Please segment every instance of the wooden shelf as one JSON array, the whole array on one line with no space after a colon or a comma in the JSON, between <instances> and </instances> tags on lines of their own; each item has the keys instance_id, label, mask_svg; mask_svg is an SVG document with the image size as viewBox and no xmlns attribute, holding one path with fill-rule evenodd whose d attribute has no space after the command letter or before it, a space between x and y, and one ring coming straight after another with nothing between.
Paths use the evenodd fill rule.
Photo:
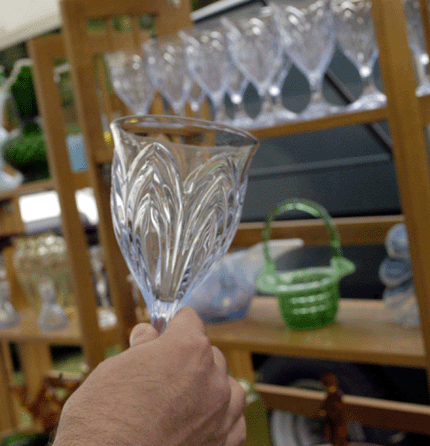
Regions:
<instances>
[{"instance_id":1,"label":"wooden shelf","mask_svg":"<svg viewBox=\"0 0 430 446\"><path fill-rule=\"evenodd\" d=\"M286 328L280 314L276 297L255 297L247 317L239 321L214 325L207 325L207 332L213 344L222 349L233 348L254 353L368 363L412 367L425 367L426 363L422 336L419 328L414 329L404 328L390 322L389 314L381 301L349 299L341 299L337 321L329 326L311 330L294 330Z\"/></svg>"},{"instance_id":2,"label":"wooden shelf","mask_svg":"<svg viewBox=\"0 0 430 446\"><path fill-rule=\"evenodd\" d=\"M4 329L0 329L0 340L5 340L11 342L45 343L51 345L82 345L83 341L81 332L79 326L79 321L76 312L73 312L69 318L69 325L63 329L50 332L44 332L40 331L37 325L37 316L33 310L28 309L19 312L20 318L19 324L13 327ZM103 336L103 342L107 345L115 344L116 326L112 326L102 330Z\"/></svg>"},{"instance_id":3,"label":"wooden shelf","mask_svg":"<svg viewBox=\"0 0 430 446\"><path fill-rule=\"evenodd\" d=\"M342 245L361 245L384 244L387 232L390 228L396 224L405 222L402 215L389 215L387 216L375 216L355 217L333 218L334 222L339 232ZM326 245L330 242L325 225L321 220L313 219L306 219L304 220L294 220L274 221L271 225L271 239L294 238L302 238L307 245ZM242 246L247 247L262 241L262 231L266 222L245 222L240 223L233 242L233 247Z\"/></svg>"},{"instance_id":4,"label":"wooden shelf","mask_svg":"<svg viewBox=\"0 0 430 446\"><path fill-rule=\"evenodd\" d=\"M384 107L373 110L368 110L353 112L347 112L343 111L340 113L325 117L312 120L303 120L291 121L281 124L269 127L254 129L245 129L260 139L271 138L295 134L315 131L351 125L360 125L385 120L387 119L387 109ZM96 164L101 165L112 161L113 153L113 144L109 145L95 151L94 157Z\"/></svg>"},{"instance_id":5,"label":"wooden shelf","mask_svg":"<svg viewBox=\"0 0 430 446\"><path fill-rule=\"evenodd\" d=\"M387 109L384 107L378 109L353 112L345 112L344 110L340 113L312 120L302 120L292 121L266 128L252 129L249 131L259 139L278 137L295 134L341 127L344 126L369 124L373 122L382 121L387 119Z\"/></svg>"},{"instance_id":6,"label":"wooden shelf","mask_svg":"<svg viewBox=\"0 0 430 446\"><path fill-rule=\"evenodd\" d=\"M23 184L13 189L0 191L0 201L10 200L12 198L37 192L54 189L55 187L53 179L45 179L47 180L42 180Z\"/></svg>"}]
</instances>

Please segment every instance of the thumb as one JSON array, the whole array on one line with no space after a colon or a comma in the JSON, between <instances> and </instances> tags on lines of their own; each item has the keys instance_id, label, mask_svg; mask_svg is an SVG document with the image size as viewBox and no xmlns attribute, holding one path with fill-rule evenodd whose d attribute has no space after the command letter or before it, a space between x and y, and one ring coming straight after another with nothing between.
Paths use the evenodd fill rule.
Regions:
<instances>
[{"instance_id":1,"label":"thumb","mask_svg":"<svg viewBox=\"0 0 430 446\"><path fill-rule=\"evenodd\" d=\"M134 347L156 339L159 335L157 331L151 324L147 323L138 323L133 329L130 335L130 347Z\"/></svg>"}]
</instances>

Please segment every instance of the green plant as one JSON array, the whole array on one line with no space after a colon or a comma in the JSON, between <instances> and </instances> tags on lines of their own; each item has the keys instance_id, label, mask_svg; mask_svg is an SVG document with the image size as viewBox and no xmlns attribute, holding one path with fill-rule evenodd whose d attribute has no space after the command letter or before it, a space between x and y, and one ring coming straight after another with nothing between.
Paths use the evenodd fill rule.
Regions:
<instances>
[{"instance_id":1,"label":"green plant","mask_svg":"<svg viewBox=\"0 0 430 446\"><path fill-rule=\"evenodd\" d=\"M44 139L43 132L38 128L32 128L27 126L26 130L19 136L6 142L3 147L3 152L4 160L13 167L23 173L27 180L34 180L48 177L49 173Z\"/></svg>"},{"instance_id":2,"label":"green plant","mask_svg":"<svg viewBox=\"0 0 430 446\"><path fill-rule=\"evenodd\" d=\"M11 85L11 90L17 109L17 111L21 119L25 121L33 118L38 115L38 110L32 75L31 67L27 66L23 66L20 71L15 82Z\"/></svg>"}]
</instances>

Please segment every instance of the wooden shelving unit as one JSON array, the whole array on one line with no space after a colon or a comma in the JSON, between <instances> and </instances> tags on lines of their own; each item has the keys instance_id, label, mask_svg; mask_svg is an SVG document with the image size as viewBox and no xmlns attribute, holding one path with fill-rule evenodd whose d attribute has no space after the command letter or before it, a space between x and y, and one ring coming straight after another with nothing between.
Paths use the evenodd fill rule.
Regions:
<instances>
[{"instance_id":1,"label":"wooden shelving unit","mask_svg":"<svg viewBox=\"0 0 430 446\"><path fill-rule=\"evenodd\" d=\"M336 324L316 330L293 331L285 327L273 298L255 297L248 318L232 323L208 326L207 331L213 343L225 352L233 376L254 380L252 353L338 360L430 369L430 270L427 265L430 248L430 180L428 155L423 126L430 124L430 96L417 98L415 94L415 79L408 44L401 0L373 0L373 12L376 34L380 51L380 64L388 106L375 110L340 114L310 121L295 121L273 127L252 131L259 138L270 138L343 126L367 124L384 120L389 123L403 215L393 216L374 216L335 219L343 244L382 244L389 228L399 222L406 222L409 235L415 283L422 323L421 329L404 329L391 323L381 302L342 299ZM109 201L109 186L103 178L103 166L112 160L113 148L105 142L101 114L110 119L113 115L112 94L106 87L103 70L95 70L103 53L116 49L136 46L146 34L139 28L137 18L145 13L155 16L159 34L169 34L190 24L188 2L182 1L182 8L172 9L166 0L158 0L148 7L139 0L61 0L64 37L57 35L34 40L31 44L37 90L48 142L54 185L59 194L63 217L64 233L70 248L71 268L77 295L77 317L67 332L47 335L31 335L32 331L10 329L0 333L0 340L13 340L28 349L40 341L44 346L56 342L64 344L81 343L91 367L102 359L100 352L114 334L94 331L96 315L88 260L84 254L85 243L81 228L75 224L77 215L72 186L82 184L74 179L69 167L59 98L52 74L55 59L66 55L71 66L73 83L80 123L84 136L89 168L86 179L93 188L98 203L100 236L106 255L106 265L113 302L118 316L117 339L125 348L130 330L136 321L135 307L125 277L128 272L123 261L112 230ZM346 396L348 420L430 434L430 407ZM317 416L322 395L316 392L256 384L269 407ZM275 222L272 232L272 238L301 237L308 244L324 244L328 242L324 226L318 221L305 220L290 222ZM234 242L235 246L248 246L260 241L263 222L241 224ZM117 16L129 16L131 20L130 33L119 33L114 30L111 19ZM104 19L106 26L102 33L87 33L86 23L90 19ZM0 419L0 428L13 422L7 414ZM48 366L43 358L35 363L39 371ZM18 195L0 195L0 200L15 200ZM427 0L422 0L422 9L428 12ZM7 375L7 370L0 369L0 377ZM27 358L34 358L34 351L30 351ZM0 403L0 417L4 408Z\"/></svg>"}]
</instances>

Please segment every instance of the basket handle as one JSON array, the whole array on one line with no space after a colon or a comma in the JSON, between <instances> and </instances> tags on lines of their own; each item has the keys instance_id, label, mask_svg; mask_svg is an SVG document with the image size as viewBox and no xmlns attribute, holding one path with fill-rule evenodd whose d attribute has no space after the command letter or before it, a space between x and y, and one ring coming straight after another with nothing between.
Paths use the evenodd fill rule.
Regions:
<instances>
[{"instance_id":1,"label":"basket handle","mask_svg":"<svg viewBox=\"0 0 430 446\"><path fill-rule=\"evenodd\" d=\"M270 238L271 226L272 221L278 216L286 211L295 210L303 211L308 213L323 220L331 240L330 241L333 256L338 258L342 257L342 252L339 234L337 229L331 217L325 208L313 201L304 199L290 199L280 203L280 204L270 213L265 226L262 232L266 262L266 270L273 272L275 271L275 264L270 255L269 247L267 242Z\"/></svg>"}]
</instances>

